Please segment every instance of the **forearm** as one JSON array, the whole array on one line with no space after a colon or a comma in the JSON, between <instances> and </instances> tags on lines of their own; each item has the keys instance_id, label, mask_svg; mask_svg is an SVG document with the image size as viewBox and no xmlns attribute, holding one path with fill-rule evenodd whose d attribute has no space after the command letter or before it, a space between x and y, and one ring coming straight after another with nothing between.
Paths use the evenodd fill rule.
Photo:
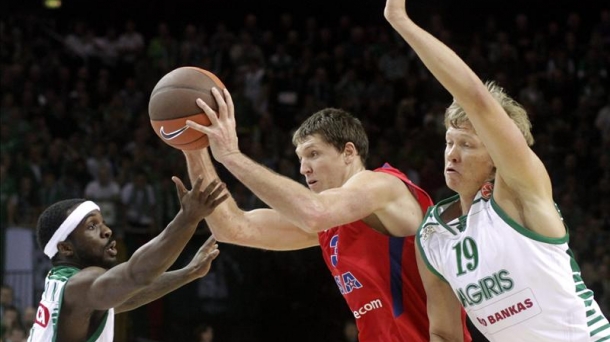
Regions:
<instances>
[{"instance_id":1,"label":"forearm","mask_svg":"<svg viewBox=\"0 0 610 342\"><path fill-rule=\"evenodd\" d=\"M307 231L314 225L312 221L317 217L316 213L324 212L324 205L317 199L316 194L301 184L292 179L281 175L257 163L242 153L236 153L231 155L223 160L223 164L236 178L256 195L260 199L269 206L278 212L293 224Z\"/></svg>"},{"instance_id":2,"label":"forearm","mask_svg":"<svg viewBox=\"0 0 610 342\"><path fill-rule=\"evenodd\" d=\"M128 262L129 272L131 276L136 283L149 283L153 281L169 268L175 261L186 244L194 234L198 223L187 219L181 210L176 216L160 234L134 252Z\"/></svg>"},{"instance_id":3,"label":"forearm","mask_svg":"<svg viewBox=\"0 0 610 342\"><path fill-rule=\"evenodd\" d=\"M233 198L229 197L226 201L219 205L205 220L217 241L235 244L244 246L274 250L290 250L304 248L317 244L317 235L312 241L312 235L300 229L291 223L275 210L261 209L245 212L239 208ZM207 149L198 151L184 151L187 162L189 176L193 181L202 174L205 180L218 178Z\"/></svg>"},{"instance_id":4,"label":"forearm","mask_svg":"<svg viewBox=\"0 0 610 342\"><path fill-rule=\"evenodd\" d=\"M404 12L394 11L386 15L388 21L392 26L403 38L408 43L428 69L435 77L453 96L462 105L469 105L460 101L468 98L477 89L484 91L485 89L483 84L476 74L467 66L459 56L443 43L417 25L405 14Z\"/></svg>"},{"instance_id":5,"label":"forearm","mask_svg":"<svg viewBox=\"0 0 610 342\"><path fill-rule=\"evenodd\" d=\"M153 281L153 283L147 286L133 295L119 306L115 308L115 313L118 313L132 310L149 303L197 279L188 269L181 269L173 271L166 272Z\"/></svg>"},{"instance_id":6,"label":"forearm","mask_svg":"<svg viewBox=\"0 0 610 342\"><path fill-rule=\"evenodd\" d=\"M218 178L218 175L215 169L208 151L208 149L200 149L202 150L183 151L187 164L187 169L190 181L193 185L195 183L199 176L203 176L202 190L214 179Z\"/></svg>"},{"instance_id":7,"label":"forearm","mask_svg":"<svg viewBox=\"0 0 610 342\"><path fill-rule=\"evenodd\" d=\"M243 212L229 193L229 198L221 204L209 215L205 219L207 224L217 241L222 242L241 244L246 241L251 241L250 237L252 230L248 223ZM199 176L203 176L203 188L218 176L207 149L194 151L184 151L189 177L193 184Z\"/></svg>"}]
</instances>

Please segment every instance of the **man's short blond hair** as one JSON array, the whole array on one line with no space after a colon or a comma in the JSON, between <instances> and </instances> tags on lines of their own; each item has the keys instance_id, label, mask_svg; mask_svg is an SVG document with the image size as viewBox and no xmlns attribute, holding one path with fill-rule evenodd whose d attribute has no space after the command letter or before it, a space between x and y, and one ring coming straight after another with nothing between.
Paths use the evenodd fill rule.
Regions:
<instances>
[{"instance_id":1,"label":"man's short blond hair","mask_svg":"<svg viewBox=\"0 0 610 342\"><path fill-rule=\"evenodd\" d=\"M532 126L527 113L521 105L509 96L506 93L504 89L491 81L484 83L492 96L500 104L522 133L525 138L528 145L531 146L534 144L534 140L531 130ZM446 110L444 123L446 128L453 127L460 127L461 125L469 120L465 111L454 99L452 103Z\"/></svg>"}]
</instances>

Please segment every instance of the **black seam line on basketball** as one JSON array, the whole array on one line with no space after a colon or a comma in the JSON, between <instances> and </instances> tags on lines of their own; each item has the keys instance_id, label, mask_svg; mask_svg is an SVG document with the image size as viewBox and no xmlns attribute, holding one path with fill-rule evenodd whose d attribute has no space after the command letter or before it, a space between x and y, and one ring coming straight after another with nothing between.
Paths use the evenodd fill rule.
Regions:
<instances>
[{"instance_id":1,"label":"black seam line on basketball","mask_svg":"<svg viewBox=\"0 0 610 342\"><path fill-rule=\"evenodd\" d=\"M196 91L201 92L205 92L201 88L187 87L165 86L162 87L155 90L151 93L151 97L157 94L161 91L164 90L183 89Z\"/></svg>"},{"instance_id":2,"label":"black seam line on basketball","mask_svg":"<svg viewBox=\"0 0 610 342\"><path fill-rule=\"evenodd\" d=\"M205 112L197 112L199 113L191 114L186 114L183 116L177 116L172 118L166 119L156 119L151 117L152 119L152 121L154 121L162 123L165 121L171 121L173 120L185 118L190 116L201 115L206 115ZM192 119L191 121L193 121Z\"/></svg>"},{"instance_id":3,"label":"black seam line on basketball","mask_svg":"<svg viewBox=\"0 0 610 342\"><path fill-rule=\"evenodd\" d=\"M165 121L171 121L177 119L179 119L191 116L200 115L206 115L205 112L201 111L193 114L185 114L184 116L176 117L165 119L154 119L153 117L152 121L159 122L161 123Z\"/></svg>"},{"instance_id":4,"label":"black seam line on basketball","mask_svg":"<svg viewBox=\"0 0 610 342\"><path fill-rule=\"evenodd\" d=\"M171 144L177 146L181 146L189 144L196 142L201 139L205 138L206 136L205 134L196 139L185 143L179 144Z\"/></svg>"}]
</instances>

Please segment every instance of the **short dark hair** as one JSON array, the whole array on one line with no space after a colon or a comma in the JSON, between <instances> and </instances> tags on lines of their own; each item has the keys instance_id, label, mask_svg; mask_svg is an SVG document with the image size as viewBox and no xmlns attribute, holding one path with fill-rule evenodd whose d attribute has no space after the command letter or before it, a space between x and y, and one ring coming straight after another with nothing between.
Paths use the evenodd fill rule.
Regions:
<instances>
[{"instance_id":1,"label":"short dark hair","mask_svg":"<svg viewBox=\"0 0 610 342\"><path fill-rule=\"evenodd\" d=\"M369 147L368 137L360 120L342 109L332 108L325 108L315 113L303 122L294 134L292 141L295 146L302 142L306 138L317 133L326 142L334 146L338 151L343 152L346 143L352 142L357 150L363 164L366 165L366 161L368 157Z\"/></svg>"},{"instance_id":2,"label":"short dark hair","mask_svg":"<svg viewBox=\"0 0 610 342\"><path fill-rule=\"evenodd\" d=\"M37 242L43 251L46 245L53 235L68 216L71 209L87 200L84 199L67 199L54 203L43 211L38 220L36 233L37 235Z\"/></svg>"}]
</instances>

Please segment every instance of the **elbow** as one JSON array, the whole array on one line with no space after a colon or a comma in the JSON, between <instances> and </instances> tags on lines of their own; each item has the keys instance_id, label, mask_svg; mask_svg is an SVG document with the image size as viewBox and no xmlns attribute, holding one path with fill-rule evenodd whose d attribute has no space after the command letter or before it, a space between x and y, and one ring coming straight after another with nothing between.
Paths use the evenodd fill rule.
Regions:
<instances>
[{"instance_id":1,"label":"elbow","mask_svg":"<svg viewBox=\"0 0 610 342\"><path fill-rule=\"evenodd\" d=\"M459 336L450 336L446 334L442 333L438 333L430 331L430 335L431 341L455 342L463 342L463 339L461 335Z\"/></svg>"},{"instance_id":2,"label":"elbow","mask_svg":"<svg viewBox=\"0 0 610 342\"><path fill-rule=\"evenodd\" d=\"M156 278L162 274L165 270L157 270L158 267L153 267L154 265L147 266L142 264L148 263L149 261L140 260L140 261L133 260L135 265L139 265L138 270L134 267L128 267L125 271L125 275L124 277L127 283L131 284L135 288L143 288L147 286L152 284ZM131 265L132 260L128 261Z\"/></svg>"},{"instance_id":3,"label":"elbow","mask_svg":"<svg viewBox=\"0 0 610 342\"><path fill-rule=\"evenodd\" d=\"M162 272L157 274L157 273L152 274L154 273L135 272L135 273L130 274L128 279L131 281L136 288L144 288L152 284L154 281Z\"/></svg>"},{"instance_id":4,"label":"elbow","mask_svg":"<svg viewBox=\"0 0 610 342\"><path fill-rule=\"evenodd\" d=\"M471 101L465 101L465 103L470 102L472 107L470 113L487 113L491 111L497 104L496 100L492 97L489 91L485 85L481 83L479 79L476 79L476 81L473 81L471 97Z\"/></svg>"},{"instance_id":5,"label":"elbow","mask_svg":"<svg viewBox=\"0 0 610 342\"><path fill-rule=\"evenodd\" d=\"M237 239L236 238L232 238L228 236L221 234L223 233L218 234L217 232L212 231L212 235L213 235L217 242L224 243L235 243Z\"/></svg>"},{"instance_id":6,"label":"elbow","mask_svg":"<svg viewBox=\"0 0 610 342\"><path fill-rule=\"evenodd\" d=\"M223 225L218 225L206 220L206 223L212 235L213 235L217 242L233 244L237 243L240 238L237 233L240 232L245 232L249 229L244 229L244 225L231 221L231 223L226 223L229 225L234 225L237 227L229 229ZM228 219L223 222L230 222Z\"/></svg>"},{"instance_id":7,"label":"elbow","mask_svg":"<svg viewBox=\"0 0 610 342\"><path fill-rule=\"evenodd\" d=\"M303 214L304 218L303 223L300 225L303 230L309 233L318 233L327 229L333 228L329 226L329 222L331 222L329 213L326 209L321 207L315 208L310 208Z\"/></svg>"},{"instance_id":8,"label":"elbow","mask_svg":"<svg viewBox=\"0 0 610 342\"><path fill-rule=\"evenodd\" d=\"M429 331L431 340L435 341L458 342L463 342L463 331L462 322L459 316L448 317L444 317L442 322L436 321L435 322L429 313L429 317L431 317Z\"/></svg>"},{"instance_id":9,"label":"elbow","mask_svg":"<svg viewBox=\"0 0 610 342\"><path fill-rule=\"evenodd\" d=\"M308 233L316 233L316 234L325 230L329 228L321 222L317 220L309 220L308 222L301 226L302 230Z\"/></svg>"},{"instance_id":10,"label":"elbow","mask_svg":"<svg viewBox=\"0 0 610 342\"><path fill-rule=\"evenodd\" d=\"M223 243L230 244L247 246L256 240L257 236L262 229L257 228L256 226L245 222L231 222L226 224L232 227L218 226L208 224L210 231L218 243Z\"/></svg>"}]
</instances>

